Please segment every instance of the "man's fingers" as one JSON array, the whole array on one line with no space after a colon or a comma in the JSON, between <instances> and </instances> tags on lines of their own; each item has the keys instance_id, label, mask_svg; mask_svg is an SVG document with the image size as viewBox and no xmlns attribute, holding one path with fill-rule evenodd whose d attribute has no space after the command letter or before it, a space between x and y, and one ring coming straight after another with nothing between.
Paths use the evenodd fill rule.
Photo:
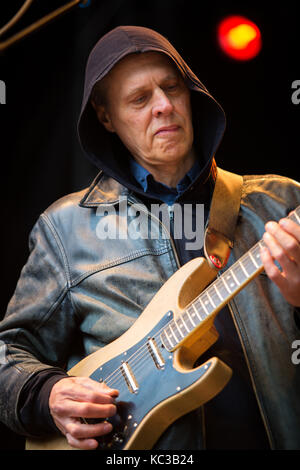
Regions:
<instances>
[{"instance_id":1,"label":"man's fingers","mask_svg":"<svg viewBox=\"0 0 300 470\"><path fill-rule=\"evenodd\" d=\"M102 418L114 416L117 410L116 405L112 404L99 404L88 402L75 401L68 399L58 400L55 403L51 404L51 412L53 416L66 416L78 418Z\"/></svg>"},{"instance_id":2,"label":"man's fingers","mask_svg":"<svg viewBox=\"0 0 300 470\"><path fill-rule=\"evenodd\" d=\"M70 446L76 449L85 450L93 450L97 448L98 444L97 440L93 439L77 439L72 436L72 435L67 433L65 436Z\"/></svg>"},{"instance_id":3,"label":"man's fingers","mask_svg":"<svg viewBox=\"0 0 300 470\"><path fill-rule=\"evenodd\" d=\"M293 250L288 251L288 244L282 245L274 236L267 232L265 232L263 238L266 245L273 259L277 260L283 270L288 273L292 276L296 274L296 273L299 268L296 261L293 256Z\"/></svg>"},{"instance_id":4,"label":"man's fingers","mask_svg":"<svg viewBox=\"0 0 300 470\"><path fill-rule=\"evenodd\" d=\"M97 404L111 404L115 402L115 396L112 392L105 391L100 389L90 388L79 384L79 385L73 388L73 387L67 391L65 391L65 395L69 398L77 401L90 402Z\"/></svg>"},{"instance_id":5,"label":"man's fingers","mask_svg":"<svg viewBox=\"0 0 300 470\"><path fill-rule=\"evenodd\" d=\"M93 390L97 393L104 394L116 398L119 394L119 393L117 389L113 389L107 386L105 382L98 382L89 378L77 377L76 379L82 380L82 382L83 386L89 389Z\"/></svg>"},{"instance_id":6,"label":"man's fingers","mask_svg":"<svg viewBox=\"0 0 300 470\"><path fill-rule=\"evenodd\" d=\"M70 400L69 404L65 403L66 409L67 407L66 415L81 418L102 418L114 416L116 413L117 409L116 405L111 404L107 405L101 404L103 405L86 402L87 403L81 402L71 402Z\"/></svg>"},{"instance_id":7,"label":"man's fingers","mask_svg":"<svg viewBox=\"0 0 300 470\"><path fill-rule=\"evenodd\" d=\"M99 383L89 378L77 377L68 377L70 378L65 378L56 383L53 388L53 395L61 400L72 400L82 402L88 402L102 404L113 404L118 394L117 390L108 388L105 384Z\"/></svg>"},{"instance_id":8,"label":"man's fingers","mask_svg":"<svg viewBox=\"0 0 300 470\"><path fill-rule=\"evenodd\" d=\"M284 258L286 255L300 266L300 227L294 222L288 219L281 219L279 223L273 222L268 222L266 225L266 233L264 237L266 243L271 252L272 256L280 262L279 257Z\"/></svg>"},{"instance_id":9,"label":"man's fingers","mask_svg":"<svg viewBox=\"0 0 300 470\"><path fill-rule=\"evenodd\" d=\"M51 391L49 399L49 404L50 412L58 429L66 436L69 443L72 447L83 449L91 449L96 448L98 444L94 437L103 435L111 431L112 426L104 421L91 424L83 422L82 418L96 418L105 419L113 416L117 413L117 408L115 404L115 399L119 394L117 390L111 389L104 384L101 384L88 378L78 377L68 377L62 379L54 385Z\"/></svg>"},{"instance_id":10,"label":"man's fingers","mask_svg":"<svg viewBox=\"0 0 300 470\"><path fill-rule=\"evenodd\" d=\"M88 424L83 423L78 419L70 419L68 423L65 426L65 434L71 434L74 438L79 439L86 439L100 436L108 433L112 431L112 426L108 421L103 421L98 423Z\"/></svg>"},{"instance_id":11,"label":"man's fingers","mask_svg":"<svg viewBox=\"0 0 300 470\"><path fill-rule=\"evenodd\" d=\"M86 424L82 423L79 419L71 418L65 422L63 432L70 446L83 450L91 450L97 448L98 444L97 439L92 439L107 434L112 431L112 425L105 421L100 423L92 424Z\"/></svg>"},{"instance_id":12,"label":"man's fingers","mask_svg":"<svg viewBox=\"0 0 300 470\"><path fill-rule=\"evenodd\" d=\"M261 258L266 272L269 278L277 285L285 299L291 304L296 306L300 306L300 228L296 223L289 219L283 219L278 222L268 222L266 225L266 231L263 236L265 247L261 249ZM279 263L281 270L276 266L275 261Z\"/></svg>"},{"instance_id":13,"label":"man's fingers","mask_svg":"<svg viewBox=\"0 0 300 470\"><path fill-rule=\"evenodd\" d=\"M299 225L295 222L293 220L286 218L284 218L279 221L279 224L284 230L288 232L292 235L300 242L300 225Z\"/></svg>"},{"instance_id":14,"label":"man's fingers","mask_svg":"<svg viewBox=\"0 0 300 470\"><path fill-rule=\"evenodd\" d=\"M281 272L277 266L276 266L268 248L262 246L261 251L261 257L264 267L266 273L271 280L281 289L283 289L286 285L287 280L283 277Z\"/></svg>"}]
</instances>

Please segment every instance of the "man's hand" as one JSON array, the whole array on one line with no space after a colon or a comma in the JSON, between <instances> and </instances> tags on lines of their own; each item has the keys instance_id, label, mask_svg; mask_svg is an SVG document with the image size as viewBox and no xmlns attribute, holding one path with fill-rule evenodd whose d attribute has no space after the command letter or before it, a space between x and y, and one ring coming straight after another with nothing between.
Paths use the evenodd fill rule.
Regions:
<instances>
[{"instance_id":1,"label":"man's hand","mask_svg":"<svg viewBox=\"0 0 300 470\"><path fill-rule=\"evenodd\" d=\"M116 412L116 407L114 402L119 393L116 389L111 389L104 384L99 383L89 378L83 377L70 377L59 380L53 387L50 394L49 403L50 412L58 429L64 434L69 444L73 447L84 450L95 449L98 445L98 441L93 438L109 433L112 429L111 423L103 422L95 424L86 424L79 418L107 418L113 416Z\"/></svg>"},{"instance_id":2,"label":"man's hand","mask_svg":"<svg viewBox=\"0 0 300 470\"><path fill-rule=\"evenodd\" d=\"M291 304L295 306L300 306L300 227L290 219L284 218L277 223L272 221L267 223L265 227L266 231L263 237L266 247L261 249L261 257L266 273L273 282L277 285L285 299ZM274 259L280 264L282 270L281 272L275 264Z\"/></svg>"}]
</instances>

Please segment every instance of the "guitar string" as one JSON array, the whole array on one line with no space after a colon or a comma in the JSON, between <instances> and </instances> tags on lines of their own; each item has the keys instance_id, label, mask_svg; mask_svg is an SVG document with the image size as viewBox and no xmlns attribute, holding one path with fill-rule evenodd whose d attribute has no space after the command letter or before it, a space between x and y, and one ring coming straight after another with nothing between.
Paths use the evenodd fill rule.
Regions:
<instances>
[{"instance_id":1,"label":"guitar string","mask_svg":"<svg viewBox=\"0 0 300 470\"><path fill-rule=\"evenodd\" d=\"M137 365L142 365L142 358L151 359L152 363L153 360L148 347L147 343L144 343L139 349L126 360L126 363L130 365L130 367L136 367L134 362L139 361ZM120 368L120 366L103 380L107 385L114 383L113 380L117 379L121 379L125 380L124 376ZM151 338L154 338L158 347L162 346L162 343L160 339L160 334L168 324L162 328Z\"/></svg>"},{"instance_id":2,"label":"guitar string","mask_svg":"<svg viewBox=\"0 0 300 470\"><path fill-rule=\"evenodd\" d=\"M135 367L135 373L139 372L138 370L140 367L144 367L144 361L150 359L150 362L153 366L153 360L148 348L147 344L141 346L138 355L137 352L130 357L127 362L131 367ZM254 263L248 252L240 258L230 269L233 270L236 268L241 269L238 265L238 263L243 263L245 269L249 268L249 266L257 268L249 276L255 273L256 270L259 269L259 263L258 261L258 268ZM175 320L173 319L168 323L153 337L157 339L159 335L159 341L157 344L158 348L163 344L160 340L161 340L160 334L162 330L167 330L170 326L174 322L178 330L178 327ZM263 241L261 240L249 250L255 257L259 261L257 255L258 255L257 251L260 247L260 245L264 245ZM124 382L125 378L120 370L120 377L115 376L111 378L111 381L105 380L105 383L113 383L113 380L123 379ZM194 304L199 300L199 298L205 295L209 288L213 288L210 286L204 291L191 303ZM188 313L189 305L181 315L177 321L186 313L190 316L189 311ZM219 290L222 285L220 277L214 284L215 286L218 282ZM211 298L213 296L218 300L217 293L216 295L213 290L210 294ZM201 319L197 325L195 325L195 329L205 319ZM144 353L144 347L146 353L144 357L139 355ZM140 359L137 367L135 362ZM227 270L223 275L228 274ZM172 337L174 338L174 334L171 332ZM177 345L182 339L178 342L176 338ZM205 313L203 309L200 310ZM214 310L208 314L210 315ZM206 313L205 316L209 316ZM231 293L235 292L233 290ZM200 317L197 315L198 319Z\"/></svg>"},{"instance_id":3,"label":"guitar string","mask_svg":"<svg viewBox=\"0 0 300 470\"><path fill-rule=\"evenodd\" d=\"M144 362L150 359L150 363L153 364L153 360L147 344L147 343L141 346L134 354L127 359L126 363L130 365L130 367L135 368L134 372L137 374L140 368L145 366ZM103 381L108 385L116 384L121 381L126 383L125 378L120 368L119 368L111 374ZM162 344L160 336L162 330L167 329L173 323L177 324L173 318L169 323L164 326L160 331L155 334L154 338L157 339L159 336L159 342L156 344L159 348ZM199 323L194 327L196 328L203 320L201 319ZM252 247L252 250L257 249L257 245L256 247ZM195 303L199 298L199 297L192 302ZM219 283L219 287L221 284L220 279L218 279ZM204 295L207 289L200 295ZM135 365L136 361L139 361L138 365ZM251 259L251 266L253 266L253 262ZM188 308L181 315L187 312ZM216 298L217 294L214 294ZM202 312L205 313L203 310L202 308ZM249 262L249 257L247 258ZM189 317L191 315L188 313ZM177 344L180 343L176 341ZM179 318L177 321L181 319Z\"/></svg>"},{"instance_id":4,"label":"guitar string","mask_svg":"<svg viewBox=\"0 0 300 470\"><path fill-rule=\"evenodd\" d=\"M135 368L135 373L138 373L138 369L145 365L143 360L151 359L151 363L153 364L153 360L147 344L145 343L131 356L125 361L130 367ZM117 381L126 382L126 381L124 376L119 366L119 368L112 372L104 381L107 385L111 385L117 383ZM160 336L161 332L168 329L172 323L176 323L174 319L173 319L168 323L159 331L153 336L156 340L159 338L157 345L159 348L162 344ZM212 288L212 286L208 286L193 302L192 301L183 313L182 313L177 321L186 313L190 305L196 303L199 298L205 295L209 288ZM239 262L242 262L242 260L251 261L251 267L255 263L250 259L248 252L239 259ZM253 246L251 250L254 252L258 247L259 243ZM220 278L216 280L216 284L219 280L219 287L221 284ZM235 267L239 267L235 264L229 269L233 269ZM203 320L201 319L199 323L195 327L199 326ZM137 366L135 365L136 361L139 361ZM228 271L222 274L228 274ZM201 310L205 313L203 309ZM205 314L206 317L209 316ZM216 294L213 295L216 297ZM212 313L211 311L209 315Z\"/></svg>"},{"instance_id":5,"label":"guitar string","mask_svg":"<svg viewBox=\"0 0 300 470\"><path fill-rule=\"evenodd\" d=\"M235 267L239 268L238 264L244 262L250 263L245 267L246 271L250 264L255 266L256 270L252 273L253 275L258 268L254 263L249 254L250 251L252 255L253 253L258 261L257 253L254 252L261 247L259 246L264 245L263 240L260 240L246 253L226 271L222 275L221 277L226 274L231 270L234 272ZM134 367L134 361L139 360L139 366L144 366L144 361L140 359L151 359L151 363L153 359L149 350L147 343L139 348L135 353L130 356L126 362L131 366L129 367ZM113 381L123 379L124 382L124 376L120 368L111 373L104 381L107 384L117 383ZM160 331L155 334L154 338L157 340L159 336L159 341L157 344L158 347L162 346L161 336L161 331L170 327L171 323L175 323L176 327L178 328L176 323L173 318L172 320L163 327L162 327ZM186 313L190 306L196 303L212 286L210 285L195 299L187 306L185 310L181 315L181 317ZM221 284L220 278L212 285L216 285L219 280L219 287ZM298 222L293 217L293 213L287 218L293 218L297 224ZM200 325L203 320L202 318L199 323L195 328ZM295 212L300 208L298 207ZM233 289L232 293L235 291ZM210 311L209 315L212 313ZM141 353L143 355L140 357ZM171 333L173 336L175 335Z\"/></svg>"},{"instance_id":6,"label":"guitar string","mask_svg":"<svg viewBox=\"0 0 300 470\"><path fill-rule=\"evenodd\" d=\"M148 348L147 344L146 344L142 346L141 347L139 352L137 355L137 352L130 357L127 362L131 367L135 367L135 371L136 375L138 373L140 368L143 367L144 369L144 364L145 360L150 360L150 362L153 366L153 360ZM115 374L111 378L109 382L106 378L105 383L109 384L121 382L119 381L126 382L124 376L120 370L119 377ZM163 329L167 329L172 323L175 323L176 327L179 328L178 327L174 319L172 319L169 323L158 332L154 337L158 337ZM249 262L251 259L251 266L253 267L254 264L250 257L247 252L247 254L245 254L246 258L242 257L239 261L245 260ZM260 241L258 244L254 246L251 250L253 255L257 256L255 252L261 243ZM159 348L163 342L160 342L160 335L159 338L159 343L156 344ZM136 360L137 360L140 359L137 367L135 364ZM198 325L195 325L195 328L202 322L202 318L198 324ZM199 297L192 302L193 303L195 303L199 298ZM188 309L188 308L180 315L182 316ZM249 267L250 264L246 264L245 268ZM219 285L220 287L221 283L220 279L216 280L219 281ZM146 354L145 355L143 349L145 349ZM204 295L205 291L204 292L200 295ZM178 343L176 339L176 343L179 344L179 341ZM173 333L171 331L171 333L174 337ZM214 294L216 298L216 296L218 295ZM233 268L235 265L231 267ZM188 315L190 315L189 312ZM210 314L212 313L211 311ZM144 358L143 356L144 353Z\"/></svg>"}]
</instances>

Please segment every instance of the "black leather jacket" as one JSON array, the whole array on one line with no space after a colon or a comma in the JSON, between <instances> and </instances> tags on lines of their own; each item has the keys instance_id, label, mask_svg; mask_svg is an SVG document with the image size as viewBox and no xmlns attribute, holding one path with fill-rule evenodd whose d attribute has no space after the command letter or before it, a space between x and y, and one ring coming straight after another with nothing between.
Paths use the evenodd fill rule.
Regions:
<instances>
[{"instance_id":1,"label":"black leather jacket","mask_svg":"<svg viewBox=\"0 0 300 470\"><path fill-rule=\"evenodd\" d=\"M118 217L118 200L126 194L129 202L133 197L129 190L102 174L88 190L69 195L56 202L42 214L32 231L30 239L31 255L23 270L14 295L9 305L6 317L0 324L0 375L0 407L1 419L16 432L25 433L18 415L18 398L23 387L36 372L51 367L69 367L98 348L112 341L129 328L161 286L178 268L173 245L168 238L105 240L105 249L97 236L96 228L104 215L100 216L97 208L114 205ZM292 363L292 343L300 334L295 321L294 308L285 301L274 284L262 273L230 302L230 308L243 347L255 393L271 446L279 449L300 448L299 366ZM299 205L299 185L290 179L272 176L244 177L243 192L233 251L229 261L229 265L247 251L263 234L265 221L272 219L277 220L286 215L286 209Z\"/></svg>"}]
</instances>

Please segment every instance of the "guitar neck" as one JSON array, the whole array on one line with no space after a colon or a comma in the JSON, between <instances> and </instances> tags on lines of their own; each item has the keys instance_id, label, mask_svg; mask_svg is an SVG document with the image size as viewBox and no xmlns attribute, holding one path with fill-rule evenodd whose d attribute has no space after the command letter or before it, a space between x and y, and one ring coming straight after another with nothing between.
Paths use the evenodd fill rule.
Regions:
<instances>
[{"instance_id":1,"label":"guitar neck","mask_svg":"<svg viewBox=\"0 0 300 470\"><path fill-rule=\"evenodd\" d=\"M163 331L161 335L161 339L166 349L172 351L178 348L186 339L191 334L205 321L213 317L241 290L264 269L260 255L260 248L264 246L264 241L260 240L244 255L222 274L193 301L189 305L183 313L171 321ZM300 225L300 205L288 218Z\"/></svg>"}]
</instances>

